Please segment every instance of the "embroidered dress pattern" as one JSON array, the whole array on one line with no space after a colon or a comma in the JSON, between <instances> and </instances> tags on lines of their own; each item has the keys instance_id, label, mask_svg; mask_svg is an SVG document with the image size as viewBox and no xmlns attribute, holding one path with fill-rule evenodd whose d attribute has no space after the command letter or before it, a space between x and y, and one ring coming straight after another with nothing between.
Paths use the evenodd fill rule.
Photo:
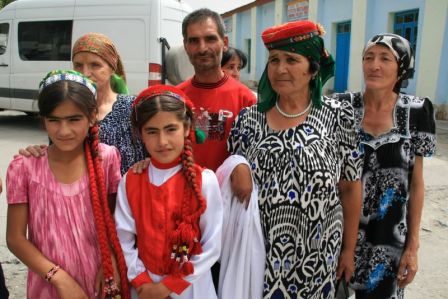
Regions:
<instances>
[{"instance_id":1,"label":"embroidered dress pattern","mask_svg":"<svg viewBox=\"0 0 448 299\"><path fill-rule=\"evenodd\" d=\"M340 252L343 228L343 216L337 188L340 179L352 181L360 178L362 166L353 125L353 111L350 104L326 98L321 109L312 107L305 121L296 127L280 131L271 130L267 123L265 113L258 112L256 105L242 110L234 124L228 143L230 153L243 155L251 166L253 177L259 189L259 202L261 222L266 248L266 262L264 286L264 298L332 298L334 293L335 273Z\"/></svg>"},{"instance_id":2,"label":"embroidered dress pattern","mask_svg":"<svg viewBox=\"0 0 448 299\"><path fill-rule=\"evenodd\" d=\"M376 137L364 131L361 126L364 115L364 105L362 93L343 94L351 98L355 113L356 128L361 146L364 152L364 167L362 176L363 190L363 202L355 257L356 263L356 269L355 274L351 282L351 286L358 291L357 298L403 298L404 294L403 290L397 287L397 273L400 259L405 245L407 230L407 209L413 169L416 155L428 157L435 153L435 124L433 108L429 99L416 97L411 95L399 94L393 113L394 127L388 132Z\"/></svg>"}]
</instances>

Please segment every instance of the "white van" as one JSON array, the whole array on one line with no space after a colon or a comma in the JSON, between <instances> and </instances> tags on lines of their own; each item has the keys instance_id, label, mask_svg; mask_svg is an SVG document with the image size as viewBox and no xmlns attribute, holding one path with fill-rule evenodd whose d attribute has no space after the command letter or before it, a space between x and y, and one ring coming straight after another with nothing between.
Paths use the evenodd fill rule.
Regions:
<instances>
[{"instance_id":1,"label":"white van","mask_svg":"<svg viewBox=\"0 0 448 299\"><path fill-rule=\"evenodd\" d=\"M0 110L7 109L29 112L38 111L35 102L39 81L50 69L71 69L71 50L74 43L79 37L88 32L100 32L110 37L117 47L123 61L130 93L135 94L149 85L163 82L167 75L163 73L164 63L164 39L171 46L182 45L182 20L192 9L182 0L22 0L17 0L0 10Z\"/></svg>"}]
</instances>

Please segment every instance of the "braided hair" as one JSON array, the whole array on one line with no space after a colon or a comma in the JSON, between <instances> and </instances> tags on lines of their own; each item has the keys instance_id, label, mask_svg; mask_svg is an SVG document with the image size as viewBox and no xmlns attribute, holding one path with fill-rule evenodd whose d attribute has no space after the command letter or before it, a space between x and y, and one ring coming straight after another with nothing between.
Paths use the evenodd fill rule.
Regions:
<instances>
[{"instance_id":1,"label":"braided hair","mask_svg":"<svg viewBox=\"0 0 448 299\"><path fill-rule=\"evenodd\" d=\"M98 143L98 125L96 124L89 129L89 137L85 142L85 150L89 177L92 206L97 229L102 263L106 285L105 284L104 292L107 298L116 296L120 293L114 280L111 253L115 254L117 261L121 284L122 298L130 298L129 293L129 287L127 281L127 270L124 256L118 238L113 218L109 208L104 173L99 152Z\"/></svg>"},{"instance_id":2,"label":"braided hair","mask_svg":"<svg viewBox=\"0 0 448 299\"><path fill-rule=\"evenodd\" d=\"M124 258L115 228L114 222L108 206L108 200L103 168L99 151L98 130L98 125L96 124L91 127L84 143L84 147L88 170L90 194L95 225L98 236L102 267L106 283L103 292L106 298L113 298L120 295L120 291L113 277L114 272L112 262L111 254L114 253L117 259L118 267L121 283L121 293L122 298L130 298L129 287L127 281L127 271ZM91 122L93 122L93 117L97 112L97 107L95 95L92 91L92 84L84 77L80 73L73 71L52 71L41 81L41 90L38 97L39 116L44 117L48 117L56 107L65 101L70 101L74 103Z\"/></svg>"},{"instance_id":3,"label":"braided hair","mask_svg":"<svg viewBox=\"0 0 448 299\"><path fill-rule=\"evenodd\" d=\"M199 223L200 216L204 213L206 206L206 201L201 192L202 174L202 168L195 164L193 156L192 143L196 141L196 137L197 133L194 129L193 112L193 107L192 103L182 91L172 86L157 85L143 90L135 100L133 106L131 117L131 121L134 135L140 136L142 127L154 116L159 112L170 112L176 115L177 119L183 122L185 128L189 128L189 133L184 142L184 148L180 157L183 174L188 184L183 193L182 204L180 219L170 237L172 249L170 263L168 267L171 274L178 274L186 276L194 272L194 268L190 261L192 255L199 254L203 251L200 242L201 234ZM197 209L193 210L193 203L197 203Z\"/></svg>"}]
</instances>

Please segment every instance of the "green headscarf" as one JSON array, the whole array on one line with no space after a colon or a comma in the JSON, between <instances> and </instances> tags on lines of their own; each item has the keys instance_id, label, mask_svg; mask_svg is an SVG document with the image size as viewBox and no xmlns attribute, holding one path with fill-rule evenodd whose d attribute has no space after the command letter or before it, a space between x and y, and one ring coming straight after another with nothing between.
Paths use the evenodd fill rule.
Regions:
<instances>
[{"instance_id":1,"label":"green headscarf","mask_svg":"<svg viewBox=\"0 0 448 299\"><path fill-rule=\"evenodd\" d=\"M265 43L268 50L276 49L302 55L306 57L310 62L313 61L319 64L319 69L309 84L311 98L313 105L319 108L322 106L322 88L326 81L334 75L334 59L327 51L324 46L324 42L321 36L324 30L318 25L314 25L322 31L308 32L303 35L296 34L296 36L268 43ZM278 95L273 89L267 74L268 63L259 81L258 90L258 98L257 109L262 112L267 111L275 105ZM313 23L309 21L299 21L294 23L304 22ZM285 25L291 27L291 23ZM281 28L282 25L273 28Z\"/></svg>"}]
</instances>

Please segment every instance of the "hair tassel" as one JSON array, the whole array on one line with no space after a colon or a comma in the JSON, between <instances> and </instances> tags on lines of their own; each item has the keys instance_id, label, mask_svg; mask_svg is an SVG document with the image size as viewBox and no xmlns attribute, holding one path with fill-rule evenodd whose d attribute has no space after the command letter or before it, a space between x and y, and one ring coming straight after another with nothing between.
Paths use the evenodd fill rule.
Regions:
<instances>
[{"instance_id":1,"label":"hair tassel","mask_svg":"<svg viewBox=\"0 0 448 299\"><path fill-rule=\"evenodd\" d=\"M182 267L181 271L184 276L190 275L190 274L194 273L194 268L193 264L189 261L187 262L185 262L182 266Z\"/></svg>"},{"instance_id":2,"label":"hair tassel","mask_svg":"<svg viewBox=\"0 0 448 299\"><path fill-rule=\"evenodd\" d=\"M200 242L196 242L196 240L193 244L193 247L191 249L190 254L193 255L201 254L203 251L202 246Z\"/></svg>"},{"instance_id":3,"label":"hair tassel","mask_svg":"<svg viewBox=\"0 0 448 299\"><path fill-rule=\"evenodd\" d=\"M129 94L129 91L126 83L124 79L120 76L114 73L111 77L111 80L110 80L113 91L119 94Z\"/></svg>"},{"instance_id":4,"label":"hair tassel","mask_svg":"<svg viewBox=\"0 0 448 299\"><path fill-rule=\"evenodd\" d=\"M195 137L195 140L197 144L201 144L205 142L206 136L204 131L198 128L195 128L195 135L194 133Z\"/></svg>"}]
</instances>

